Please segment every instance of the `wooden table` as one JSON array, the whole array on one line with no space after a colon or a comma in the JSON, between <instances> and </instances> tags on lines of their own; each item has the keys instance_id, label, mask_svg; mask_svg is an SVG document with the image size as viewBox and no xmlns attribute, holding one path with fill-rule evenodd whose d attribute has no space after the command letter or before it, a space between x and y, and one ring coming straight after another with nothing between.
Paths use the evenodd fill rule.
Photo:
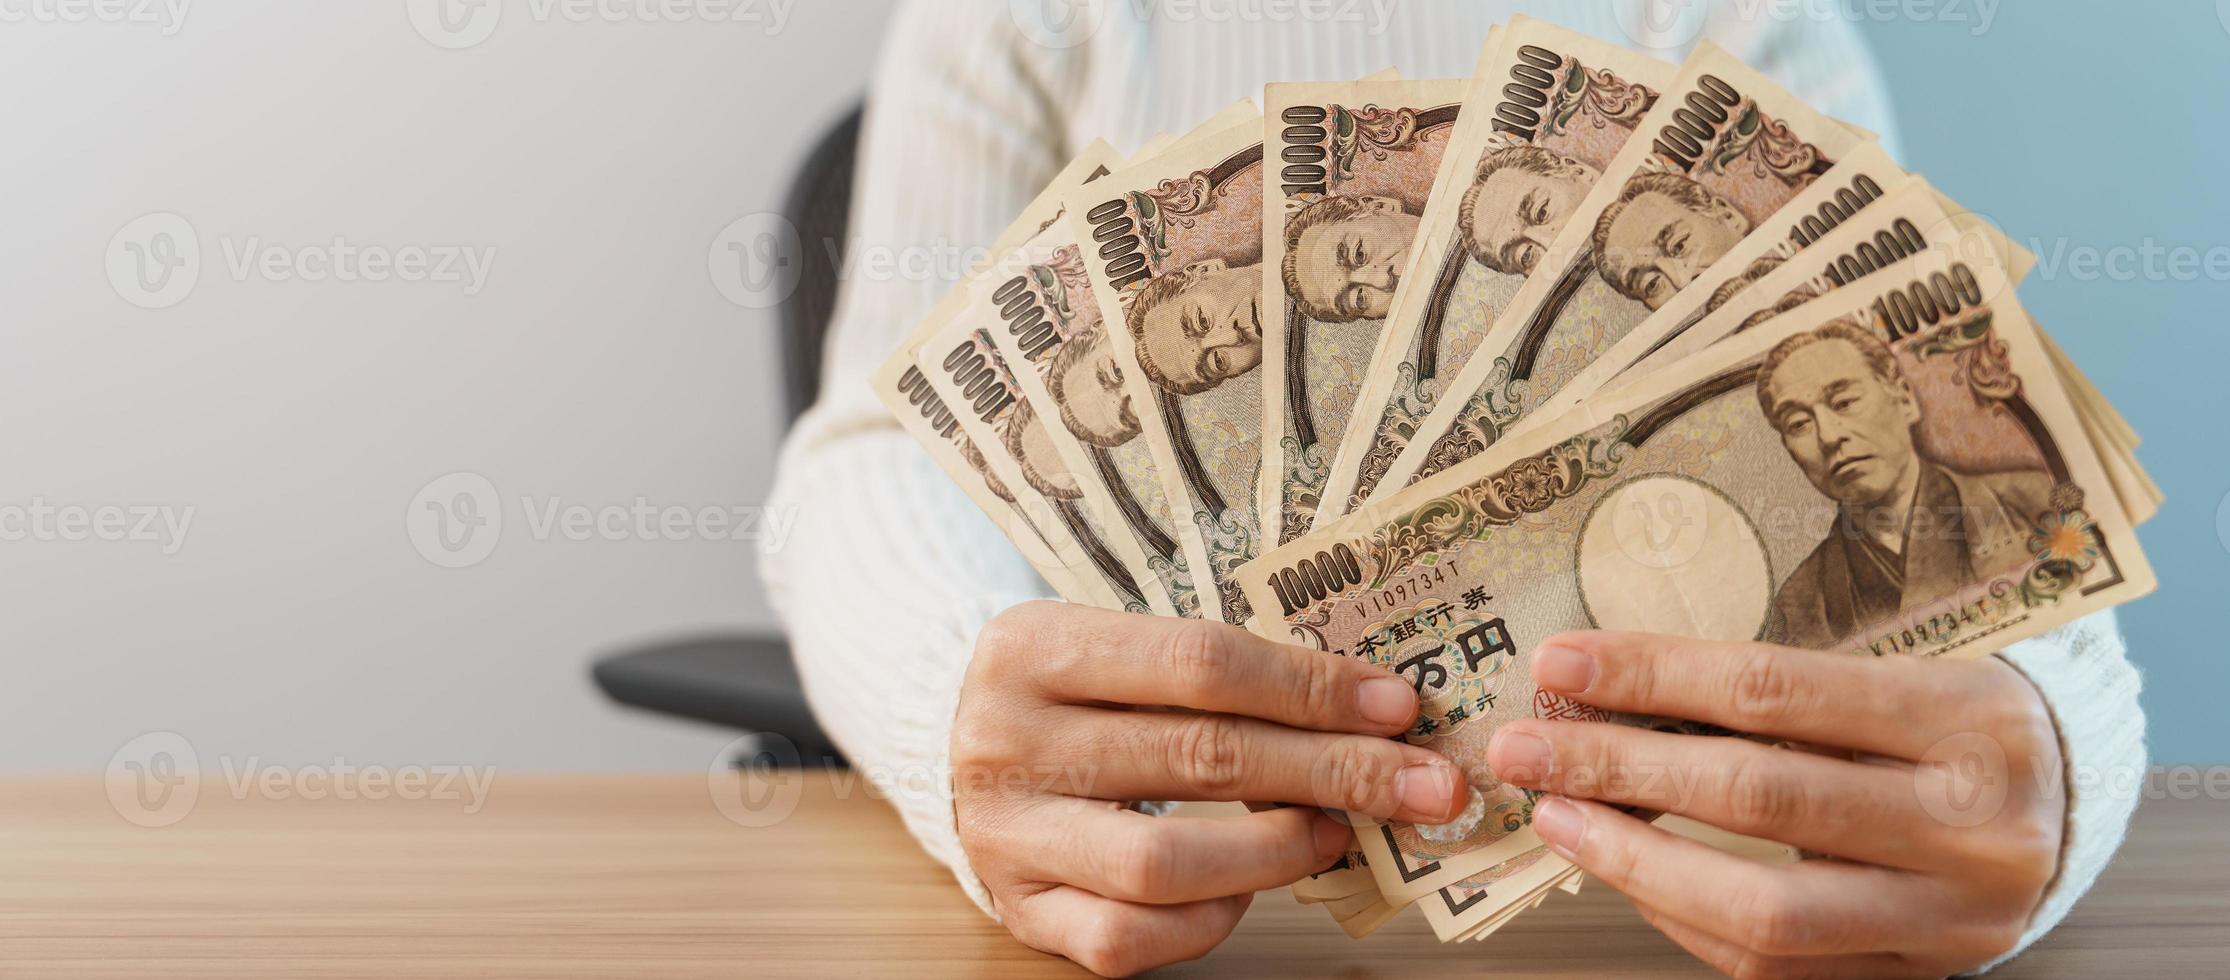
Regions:
<instances>
[{"instance_id":1,"label":"wooden table","mask_svg":"<svg viewBox=\"0 0 2230 980\"><path fill-rule=\"evenodd\" d=\"M1072 964L1025 949L976 912L948 876L911 844L893 813L848 773L812 773L780 785L763 776L498 776L482 810L468 815L461 801L238 799L220 773L204 778L195 806L176 824L150 829L124 821L97 778L0 779L0 976L189 977L458 977L967 975L985 977L1082 975ZM1349 977L1700 974L1700 966L1647 927L1616 892L1592 883L1578 897L1558 896L1485 944L1442 947L1414 913L1361 942L1347 940L1320 911L1298 906L1283 892L1262 895L1237 935L1208 959L1164 971L1169 976L1330 976ZM2014 976L2219 975L2230 954L2230 803L2150 802L2117 864L2071 919L2007 973ZM763 808L739 812L756 824L779 812L781 789L796 791L794 812L769 826L745 826L715 808L712 793L756 792Z\"/></svg>"}]
</instances>

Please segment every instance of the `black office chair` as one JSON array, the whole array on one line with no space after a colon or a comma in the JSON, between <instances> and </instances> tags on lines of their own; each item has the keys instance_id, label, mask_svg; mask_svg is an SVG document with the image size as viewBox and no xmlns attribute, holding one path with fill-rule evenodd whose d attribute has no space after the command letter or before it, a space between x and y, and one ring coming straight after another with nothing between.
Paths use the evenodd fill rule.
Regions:
<instances>
[{"instance_id":1,"label":"black office chair","mask_svg":"<svg viewBox=\"0 0 2230 980\"><path fill-rule=\"evenodd\" d=\"M844 766L846 762L811 715L787 642L779 636L716 635L672 641L600 657L591 672L603 692L617 703L781 738L763 740L738 763L780 766ZM816 400L825 338L836 300L839 258L824 244L845 242L861 109L855 106L819 140L795 176L782 212L797 230L802 255L788 257L803 266L796 288L778 307L786 427Z\"/></svg>"}]
</instances>

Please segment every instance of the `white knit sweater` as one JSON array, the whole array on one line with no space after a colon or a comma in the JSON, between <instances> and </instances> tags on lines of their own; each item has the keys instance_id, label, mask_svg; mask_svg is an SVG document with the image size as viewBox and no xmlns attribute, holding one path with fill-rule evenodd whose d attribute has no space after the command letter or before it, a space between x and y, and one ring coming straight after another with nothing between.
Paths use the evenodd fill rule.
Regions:
<instances>
[{"instance_id":1,"label":"white knit sweater","mask_svg":"<svg viewBox=\"0 0 2230 980\"><path fill-rule=\"evenodd\" d=\"M1611 2L1520 4L1418 0L1097 0L1057 33L1036 18L1064 8L1062 1L927 0L906 4L889 28L861 145L847 266L819 404L798 424L782 455L774 501L799 515L796 531L761 567L775 605L785 618L810 701L831 736L896 805L911 831L988 912L988 901L957 841L944 758L960 685L979 626L1000 610L1046 590L1016 552L888 416L868 388L868 377L1076 149L1099 137L1128 153L1159 132L1181 132L1270 81L1354 78L1393 66L1410 78L1468 76L1489 26L1523 12L1620 43L1631 43ZM2111 616L2100 616L2007 651L2049 699L2061 727L2071 772L2138 772L2145 764L2137 681ZM1724 17L1702 33L1830 114L1880 133L1893 152L1895 136L1874 66L1846 23ZM2028 938L2048 930L2091 884L2121 841L2136 795L2128 780L2103 780L2106 790L2079 793L2071 805L2062 868Z\"/></svg>"}]
</instances>

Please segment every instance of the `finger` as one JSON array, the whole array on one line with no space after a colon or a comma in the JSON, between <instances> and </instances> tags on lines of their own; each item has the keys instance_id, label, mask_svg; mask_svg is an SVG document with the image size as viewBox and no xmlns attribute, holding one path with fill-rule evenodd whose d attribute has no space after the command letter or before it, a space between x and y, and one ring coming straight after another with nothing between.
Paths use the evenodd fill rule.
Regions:
<instances>
[{"instance_id":1,"label":"finger","mask_svg":"<svg viewBox=\"0 0 2230 980\"><path fill-rule=\"evenodd\" d=\"M1637 904L1637 908L1652 926L1700 960L1724 974L1737 977L1877 978L1937 976L1894 954L1853 954L1825 957L1773 957L1746 950L1667 915L1651 906Z\"/></svg>"},{"instance_id":2,"label":"finger","mask_svg":"<svg viewBox=\"0 0 2230 980\"><path fill-rule=\"evenodd\" d=\"M1438 752L1375 736L1324 734L1226 714L1185 714L1166 712L1123 712L1072 706L1052 707L1074 718L1061 727L1078 735L1048 742L1040 750L1040 761L1061 771L1091 776L1072 780L1085 795L1106 799L1149 799L1287 802L1354 811L1378 818L1437 824L1454 818L1468 798L1462 771Z\"/></svg>"},{"instance_id":3,"label":"finger","mask_svg":"<svg viewBox=\"0 0 2230 980\"><path fill-rule=\"evenodd\" d=\"M1770 956L1804 956L1890 951L1914 935L1930 935L1948 918L1913 877L1897 871L1843 862L1813 861L1771 868L1668 833L1601 804L1552 796L1543 798L1533 814L1532 829L1558 854L1634 899L1743 949ZM1698 901L1699 887L1707 887L1713 899Z\"/></svg>"},{"instance_id":4,"label":"finger","mask_svg":"<svg viewBox=\"0 0 2230 980\"><path fill-rule=\"evenodd\" d=\"M1047 697L1060 701L1182 707L1256 717L1314 730L1389 735L1403 733L1416 721L1416 692L1406 680L1365 661L1265 640L1237 627L1204 621L1126 614L1063 603L1030 603L1001 614L978 640L978 651L991 650L997 663L1025 672Z\"/></svg>"},{"instance_id":5,"label":"finger","mask_svg":"<svg viewBox=\"0 0 2230 980\"><path fill-rule=\"evenodd\" d=\"M1725 830L1870 863L1924 871L1943 867L1949 826L1929 818L1916 799L1913 772L1772 748L1745 739L1680 735L1598 723L1556 722L1528 719L1505 724L1489 743L1488 762L1497 776L1521 787L1681 814Z\"/></svg>"},{"instance_id":6,"label":"finger","mask_svg":"<svg viewBox=\"0 0 2230 980\"><path fill-rule=\"evenodd\" d=\"M1039 810L1009 824L1009 853L1020 855L1016 876L1024 879L1072 884L1109 898L1136 903L1179 904L1285 886L1327 866L1349 847L1353 832L1340 822L1312 808L1279 808L1225 818L1153 817L1078 800L1057 800L1039 804Z\"/></svg>"},{"instance_id":7,"label":"finger","mask_svg":"<svg viewBox=\"0 0 2230 980\"><path fill-rule=\"evenodd\" d=\"M1706 641L1638 633L1578 630L1549 637L1535 654L1532 675L1539 686L1598 707L1709 722L1739 731L1853 748L1913 761L1948 733L1977 729L1975 708L2004 696L2003 681L1985 663L1927 662L1911 657L1866 657L1789 648L1763 643Z\"/></svg>"},{"instance_id":8,"label":"finger","mask_svg":"<svg viewBox=\"0 0 2230 980\"><path fill-rule=\"evenodd\" d=\"M1017 938L1030 946L1066 957L1102 977L1125 976L1204 955L1230 935L1251 902L1251 893L1176 905L1144 905L1105 898L1072 886L1060 885L1018 900L1005 922Z\"/></svg>"}]
</instances>

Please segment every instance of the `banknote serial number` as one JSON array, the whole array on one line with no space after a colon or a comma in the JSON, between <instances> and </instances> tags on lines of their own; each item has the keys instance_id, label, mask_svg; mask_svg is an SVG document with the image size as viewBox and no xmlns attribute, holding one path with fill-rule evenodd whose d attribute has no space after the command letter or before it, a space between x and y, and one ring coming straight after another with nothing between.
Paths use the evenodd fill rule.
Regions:
<instances>
[{"instance_id":1,"label":"banknote serial number","mask_svg":"<svg viewBox=\"0 0 2230 980\"><path fill-rule=\"evenodd\" d=\"M1450 575L1457 571L1454 561L1445 561L1419 570L1405 578L1363 591L1363 568L1352 547L1343 543L1295 561L1271 576L1269 583L1286 617L1293 616L1328 598L1353 596L1359 609L1375 616L1410 603L1431 586L1447 584Z\"/></svg>"},{"instance_id":2,"label":"banknote serial number","mask_svg":"<svg viewBox=\"0 0 2230 980\"><path fill-rule=\"evenodd\" d=\"M1432 587L1446 585L1455 569L1452 561L1423 569L1404 579L1389 583L1380 589L1364 592L1355 599L1357 609L1373 616L1382 615L1400 608L1406 608Z\"/></svg>"}]
</instances>

